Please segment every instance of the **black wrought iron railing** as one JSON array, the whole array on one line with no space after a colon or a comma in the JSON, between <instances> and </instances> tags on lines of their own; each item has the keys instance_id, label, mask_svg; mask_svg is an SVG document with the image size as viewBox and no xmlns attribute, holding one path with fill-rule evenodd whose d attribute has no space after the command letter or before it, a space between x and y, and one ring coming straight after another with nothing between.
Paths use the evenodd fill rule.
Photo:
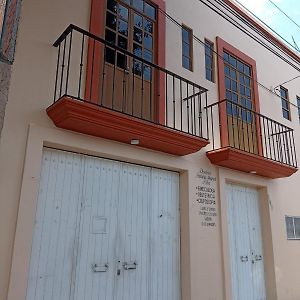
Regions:
<instances>
[{"instance_id":1,"label":"black wrought iron railing","mask_svg":"<svg viewBox=\"0 0 300 300\"><path fill-rule=\"evenodd\" d=\"M275 161L284 164L297 168L297 162L294 137L294 130L268 117L256 112L251 109L226 99L207 106L210 139L213 150L225 147L231 147L237 149Z\"/></svg>"},{"instance_id":2,"label":"black wrought iron railing","mask_svg":"<svg viewBox=\"0 0 300 300\"><path fill-rule=\"evenodd\" d=\"M195 83L153 63L142 57L141 53L132 53L93 34L74 25L70 25L54 43L58 50L54 97L54 103L65 96L71 97L75 101L82 101L123 113L127 115L203 138L208 140L208 123L206 105L207 107L207 89Z\"/></svg>"}]
</instances>

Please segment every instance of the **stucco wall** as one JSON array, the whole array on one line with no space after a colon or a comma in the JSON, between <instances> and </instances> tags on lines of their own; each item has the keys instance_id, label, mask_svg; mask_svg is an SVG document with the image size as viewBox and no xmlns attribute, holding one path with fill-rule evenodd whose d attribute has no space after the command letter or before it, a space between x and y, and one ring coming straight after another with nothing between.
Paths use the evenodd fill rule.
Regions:
<instances>
[{"instance_id":1,"label":"stucco wall","mask_svg":"<svg viewBox=\"0 0 300 300\"><path fill-rule=\"evenodd\" d=\"M277 296L279 300L295 300L300 298L300 287L298 283L300 264L298 257L300 250L300 241L287 241L284 220L285 215L300 215L300 204L297 198L298 185L300 177L298 173L290 178L277 180L268 180L255 175L245 174L212 166L204 154L211 146L195 154L183 157L176 157L127 145L57 129L46 115L45 109L52 104L57 51L52 44L70 22L87 29L89 25L90 0L62 0L44 1L24 0L15 61L12 73L10 92L2 134L0 152L0 237L0 299L6 299L10 276L9 300L23 300L26 289L28 267L39 177L42 149L43 145L116 159L175 170L181 173L182 232L182 287L184 300L219 300L230 299L230 284L229 259L226 226L226 208L225 185L228 180L254 186L265 191L263 215L269 218L268 229L264 233L273 244L268 250L269 256L274 256L275 268L276 291L271 281L272 300ZM272 87L294 76L297 72L211 11L195 0L189 0L189 5L180 0L166 0L167 12L179 22L193 28L194 34L204 40L204 36L215 42L215 37L219 36L257 61L258 80L267 86ZM181 68L181 30L173 23L167 20L166 29L166 67L171 70L209 89L209 103L218 101L218 85L205 80L204 75L204 47L194 41L194 73ZM209 172L216 178L217 210L216 227L202 227L202 220L199 216L199 207L195 195L201 169ZM293 109L292 122L282 119L280 99L260 88L261 113L295 128L296 146L300 150L299 125L296 109ZM300 93L297 83L289 85L291 100L295 102L295 95ZM13 258L12 273L10 274L12 254Z\"/></svg>"}]
</instances>

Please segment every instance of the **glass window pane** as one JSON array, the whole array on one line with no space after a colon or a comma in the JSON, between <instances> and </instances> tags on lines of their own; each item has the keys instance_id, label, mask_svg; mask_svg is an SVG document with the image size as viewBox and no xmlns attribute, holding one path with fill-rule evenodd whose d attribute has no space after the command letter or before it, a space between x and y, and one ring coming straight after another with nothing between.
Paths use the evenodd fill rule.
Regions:
<instances>
[{"instance_id":1,"label":"glass window pane","mask_svg":"<svg viewBox=\"0 0 300 300\"><path fill-rule=\"evenodd\" d=\"M205 45L205 54L209 56L212 56L212 45L210 43L206 42Z\"/></svg>"},{"instance_id":2,"label":"glass window pane","mask_svg":"<svg viewBox=\"0 0 300 300\"><path fill-rule=\"evenodd\" d=\"M286 100L282 99L282 107L286 109L287 111L288 109L288 102Z\"/></svg>"},{"instance_id":3,"label":"glass window pane","mask_svg":"<svg viewBox=\"0 0 300 300\"><path fill-rule=\"evenodd\" d=\"M250 75L250 67L246 65L244 65L244 73L248 75Z\"/></svg>"},{"instance_id":4,"label":"glass window pane","mask_svg":"<svg viewBox=\"0 0 300 300\"><path fill-rule=\"evenodd\" d=\"M119 10L118 12L121 17L126 20L128 20L128 9L125 7L121 5L119 5Z\"/></svg>"},{"instance_id":5,"label":"glass window pane","mask_svg":"<svg viewBox=\"0 0 300 300\"><path fill-rule=\"evenodd\" d=\"M143 11L143 0L132 0L132 3L133 7L140 11Z\"/></svg>"},{"instance_id":6,"label":"glass window pane","mask_svg":"<svg viewBox=\"0 0 300 300\"><path fill-rule=\"evenodd\" d=\"M105 54L105 61L112 64L115 64L115 51L113 49L109 48L106 47Z\"/></svg>"},{"instance_id":7,"label":"glass window pane","mask_svg":"<svg viewBox=\"0 0 300 300\"><path fill-rule=\"evenodd\" d=\"M225 86L227 89L231 89L231 80L227 77L225 77Z\"/></svg>"},{"instance_id":8,"label":"glass window pane","mask_svg":"<svg viewBox=\"0 0 300 300\"><path fill-rule=\"evenodd\" d=\"M241 106L246 107L246 99L242 97L241 100Z\"/></svg>"},{"instance_id":9,"label":"glass window pane","mask_svg":"<svg viewBox=\"0 0 300 300\"><path fill-rule=\"evenodd\" d=\"M246 107L251 110L252 110L252 101L251 100L247 100L246 103Z\"/></svg>"},{"instance_id":10,"label":"glass window pane","mask_svg":"<svg viewBox=\"0 0 300 300\"><path fill-rule=\"evenodd\" d=\"M154 7L146 2L145 3L145 9L144 11L147 16L153 19L155 19L156 18L155 7Z\"/></svg>"},{"instance_id":11,"label":"glass window pane","mask_svg":"<svg viewBox=\"0 0 300 300\"><path fill-rule=\"evenodd\" d=\"M142 28L143 24L143 19L140 15L134 14L134 24L137 28L138 27Z\"/></svg>"},{"instance_id":12,"label":"glass window pane","mask_svg":"<svg viewBox=\"0 0 300 300\"><path fill-rule=\"evenodd\" d=\"M254 116L252 112L251 111L247 111L247 121L248 123L252 123L252 120Z\"/></svg>"},{"instance_id":13,"label":"glass window pane","mask_svg":"<svg viewBox=\"0 0 300 300\"><path fill-rule=\"evenodd\" d=\"M119 33L124 34L122 35L128 36L128 23L122 20L119 20L119 24L118 29Z\"/></svg>"},{"instance_id":14,"label":"glass window pane","mask_svg":"<svg viewBox=\"0 0 300 300\"><path fill-rule=\"evenodd\" d=\"M285 220L286 218L286 222L287 238L289 239L293 239L294 237L294 231L293 218L291 217L286 217Z\"/></svg>"},{"instance_id":15,"label":"glass window pane","mask_svg":"<svg viewBox=\"0 0 300 300\"><path fill-rule=\"evenodd\" d=\"M183 41L189 44L190 41L189 36L189 31L187 29L183 28L182 29L182 37Z\"/></svg>"},{"instance_id":16,"label":"glass window pane","mask_svg":"<svg viewBox=\"0 0 300 300\"><path fill-rule=\"evenodd\" d=\"M143 75L145 80L151 81L152 77L152 68L148 66L144 66L144 75Z\"/></svg>"},{"instance_id":17,"label":"glass window pane","mask_svg":"<svg viewBox=\"0 0 300 300\"><path fill-rule=\"evenodd\" d=\"M285 110L283 110L283 117L288 120L289 120L289 112Z\"/></svg>"},{"instance_id":18,"label":"glass window pane","mask_svg":"<svg viewBox=\"0 0 300 300\"><path fill-rule=\"evenodd\" d=\"M233 69L231 69L230 74L231 78L236 79L237 78L236 71Z\"/></svg>"},{"instance_id":19,"label":"glass window pane","mask_svg":"<svg viewBox=\"0 0 300 300\"><path fill-rule=\"evenodd\" d=\"M151 35L145 32L144 35L144 46L149 49L152 50L153 48L153 39Z\"/></svg>"},{"instance_id":20,"label":"glass window pane","mask_svg":"<svg viewBox=\"0 0 300 300\"><path fill-rule=\"evenodd\" d=\"M226 102L227 114L232 115L232 103L228 102Z\"/></svg>"},{"instance_id":21,"label":"glass window pane","mask_svg":"<svg viewBox=\"0 0 300 300\"><path fill-rule=\"evenodd\" d=\"M241 95L245 95L245 87L244 86L240 84L240 93Z\"/></svg>"},{"instance_id":22,"label":"glass window pane","mask_svg":"<svg viewBox=\"0 0 300 300\"><path fill-rule=\"evenodd\" d=\"M234 116L238 116L239 112L239 107L235 105L232 105L232 109L233 113Z\"/></svg>"},{"instance_id":23,"label":"glass window pane","mask_svg":"<svg viewBox=\"0 0 300 300\"><path fill-rule=\"evenodd\" d=\"M206 79L210 81L214 80L213 79L212 77L212 73L211 69L206 69Z\"/></svg>"},{"instance_id":24,"label":"glass window pane","mask_svg":"<svg viewBox=\"0 0 300 300\"><path fill-rule=\"evenodd\" d=\"M144 52L144 59L150 62L152 62L153 61L152 52L145 49Z\"/></svg>"},{"instance_id":25,"label":"glass window pane","mask_svg":"<svg viewBox=\"0 0 300 300\"><path fill-rule=\"evenodd\" d=\"M189 70L190 70L190 59L187 57L183 56L182 59L182 63L183 67Z\"/></svg>"},{"instance_id":26,"label":"glass window pane","mask_svg":"<svg viewBox=\"0 0 300 300\"><path fill-rule=\"evenodd\" d=\"M237 89L237 82L236 81L232 81L232 91L235 91L236 93Z\"/></svg>"},{"instance_id":27,"label":"glass window pane","mask_svg":"<svg viewBox=\"0 0 300 300\"><path fill-rule=\"evenodd\" d=\"M245 83L249 88L250 86L250 78L246 76L245 77Z\"/></svg>"},{"instance_id":28,"label":"glass window pane","mask_svg":"<svg viewBox=\"0 0 300 300\"><path fill-rule=\"evenodd\" d=\"M184 42L182 43L182 47L183 55L184 55L188 57L190 56L190 49L188 44Z\"/></svg>"},{"instance_id":29,"label":"glass window pane","mask_svg":"<svg viewBox=\"0 0 300 300\"><path fill-rule=\"evenodd\" d=\"M280 91L280 93L282 97L287 99L287 91L285 89L281 88Z\"/></svg>"},{"instance_id":30,"label":"glass window pane","mask_svg":"<svg viewBox=\"0 0 300 300\"><path fill-rule=\"evenodd\" d=\"M135 27L134 30L134 38L133 36L134 41L138 42L138 43L142 44L142 30L138 28Z\"/></svg>"},{"instance_id":31,"label":"glass window pane","mask_svg":"<svg viewBox=\"0 0 300 300\"><path fill-rule=\"evenodd\" d=\"M251 97L251 90L249 88L245 88L245 92L246 96Z\"/></svg>"},{"instance_id":32,"label":"glass window pane","mask_svg":"<svg viewBox=\"0 0 300 300\"><path fill-rule=\"evenodd\" d=\"M300 218L294 218L295 233L295 237L298 239L300 239Z\"/></svg>"},{"instance_id":33,"label":"glass window pane","mask_svg":"<svg viewBox=\"0 0 300 300\"><path fill-rule=\"evenodd\" d=\"M228 53L224 52L223 55L224 60L227 62L229 62L229 57Z\"/></svg>"},{"instance_id":34,"label":"glass window pane","mask_svg":"<svg viewBox=\"0 0 300 300\"><path fill-rule=\"evenodd\" d=\"M237 69L241 72L243 72L243 65L244 67L243 62L242 64L239 60L237 63Z\"/></svg>"},{"instance_id":35,"label":"glass window pane","mask_svg":"<svg viewBox=\"0 0 300 300\"><path fill-rule=\"evenodd\" d=\"M241 109L241 117L243 121L246 121L247 119L247 111L243 109Z\"/></svg>"},{"instance_id":36,"label":"glass window pane","mask_svg":"<svg viewBox=\"0 0 300 300\"><path fill-rule=\"evenodd\" d=\"M231 101L232 97L231 96L231 92L227 90L226 91L226 99Z\"/></svg>"},{"instance_id":37,"label":"glass window pane","mask_svg":"<svg viewBox=\"0 0 300 300\"><path fill-rule=\"evenodd\" d=\"M105 33L105 37L106 41L111 42L109 43L115 44L116 40L116 34L113 32L107 29L106 29Z\"/></svg>"},{"instance_id":38,"label":"glass window pane","mask_svg":"<svg viewBox=\"0 0 300 300\"><path fill-rule=\"evenodd\" d=\"M224 69L224 71L226 75L230 75L230 68L227 66L225 66Z\"/></svg>"},{"instance_id":39,"label":"glass window pane","mask_svg":"<svg viewBox=\"0 0 300 300\"><path fill-rule=\"evenodd\" d=\"M232 101L236 103L238 103L238 95L236 93L232 93Z\"/></svg>"},{"instance_id":40,"label":"glass window pane","mask_svg":"<svg viewBox=\"0 0 300 300\"><path fill-rule=\"evenodd\" d=\"M107 12L106 17L106 26L114 30L116 30L117 17L109 12Z\"/></svg>"},{"instance_id":41,"label":"glass window pane","mask_svg":"<svg viewBox=\"0 0 300 300\"><path fill-rule=\"evenodd\" d=\"M117 54L117 66L120 68L125 69L126 67L126 56L124 54L118 53Z\"/></svg>"},{"instance_id":42,"label":"glass window pane","mask_svg":"<svg viewBox=\"0 0 300 300\"><path fill-rule=\"evenodd\" d=\"M113 0L107 0L107 9L116 13L117 11L117 2Z\"/></svg>"},{"instance_id":43,"label":"glass window pane","mask_svg":"<svg viewBox=\"0 0 300 300\"><path fill-rule=\"evenodd\" d=\"M205 59L205 63L206 67L211 68L212 66L212 60L210 56L206 56Z\"/></svg>"},{"instance_id":44,"label":"glass window pane","mask_svg":"<svg viewBox=\"0 0 300 300\"><path fill-rule=\"evenodd\" d=\"M245 79L244 75L240 74L239 75L239 80L241 84L245 84Z\"/></svg>"},{"instance_id":45,"label":"glass window pane","mask_svg":"<svg viewBox=\"0 0 300 300\"><path fill-rule=\"evenodd\" d=\"M135 60L133 62L133 73L136 75L141 76L142 74L142 63Z\"/></svg>"},{"instance_id":46,"label":"glass window pane","mask_svg":"<svg viewBox=\"0 0 300 300\"><path fill-rule=\"evenodd\" d=\"M134 44L133 47L133 54L139 57L142 57L142 47L136 44Z\"/></svg>"},{"instance_id":47,"label":"glass window pane","mask_svg":"<svg viewBox=\"0 0 300 300\"><path fill-rule=\"evenodd\" d=\"M118 39L118 46L126 50L127 50L128 42L129 41L125 38L121 36L119 36Z\"/></svg>"},{"instance_id":48,"label":"glass window pane","mask_svg":"<svg viewBox=\"0 0 300 300\"><path fill-rule=\"evenodd\" d=\"M230 56L229 61L232 66L234 66L235 69L236 67L237 62L236 59L234 57Z\"/></svg>"},{"instance_id":49,"label":"glass window pane","mask_svg":"<svg viewBox=\"0 0 300 300\"><path fill-rule=\"evenodd\" d=\"M144 30L152 34L153 32L153 23L150 21L146 19L144 19Z\"/></svg>"}]
</instances>

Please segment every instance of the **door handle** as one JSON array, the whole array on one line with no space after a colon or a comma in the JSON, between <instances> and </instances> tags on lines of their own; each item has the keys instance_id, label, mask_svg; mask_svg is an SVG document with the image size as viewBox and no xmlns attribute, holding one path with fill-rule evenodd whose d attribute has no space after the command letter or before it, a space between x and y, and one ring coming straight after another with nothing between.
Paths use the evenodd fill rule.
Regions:
<instances>
[{"instance_id":1,"label":"door handle","mask_svg":"<svg viewBox=\"0 0 300 300\"><path fill-rule=\"evenodd\" d=\"M135 270L137 266L137 263L135 262L129 263L125 262L124 261L123 266L125 270Z\"/></svg>"},{"instance_id":2,"label":"door handle","mask_svg":"<svg viewBox=\"0 0 300 300\"><path fill-rule=\"evenodd\" d=\"M248 256L240 256L241 261L243 262L247 262L248 260Z\"/></svg>"},{"instance_id":3,"label":"door handle","mask_svg":"<svg viewBox=\"0 0 300 300\"><path fill-rule=\"evenodd\" d=\"M262 255L255 255L255 261L261 261L262 259Z\"/></svg>"},{"instance_id":4,"label":"door handle","mask_svg":"<svg viewBox=\"0 0 300 300\"><path fill-rule=\"evenodd\" d=\"M102 272L107 272L108 268L108 264L101 265L95 264L94 265L93 263L92 268L95 273Z\"/></svg>"}]
</instances>

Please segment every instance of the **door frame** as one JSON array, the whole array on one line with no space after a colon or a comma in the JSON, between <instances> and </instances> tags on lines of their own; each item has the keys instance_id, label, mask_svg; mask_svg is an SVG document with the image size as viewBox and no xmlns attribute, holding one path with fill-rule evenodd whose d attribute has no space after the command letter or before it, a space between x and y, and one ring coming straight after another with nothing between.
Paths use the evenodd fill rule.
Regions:
<instances>
[{"instance_id":1,"label":"door frame","mask_svg":"<svg viewBox=\"0 0 300 300\"><path fill-rule=\"evenodd\" d=\"M268 180L258 176L252 176L248 174L244 174L239 172L232 172L229 170L221 168L219 171L220 193L219 201L220 209L222 246L223 264L224 292L224 299L228 300L232 300L232 285L230 259L231 259L230 252L228 216L228 204L226 194L226 188L228 183L258 189L259 193L259 201L261 225L262 239L264 261L265 273L265 279L267 299L277 299L277 291L275 273L274 254L273 249L272 232L272 228L270 212L270 201L267 187L268 185Z\"/></svg>"},{"instance_id":2,"label":"door frame","mask_svg":"<svg viewBox=\"0 0 300 300\"><path fill-rule=\"evenodd\" d=\"M100 84L99 75L101 72L101 61L102 57L99 45L93 46L93 41L89 39L88 43L87 60L86 82L85 95L85 99L96 104L100 90ZM166 10L165 0L147 0L147 2L152 3L157 9L157 23L155 36L156 40L155 55L155 61L154 63L163 68L165 68L166 62L166 19L164 13ZM106 0L91 0L91 7L89 32L97 36L102 37L104 36L105 28ZM159 101L158 106L158 114L157 118L159 123L163 124L165 119L165 82L166 80L164 72L159 72L159 76L155 76L157 71L153 69L154 77L159 77L153 80L158 83L155 88L157 92L155 93L161 97L155 101Z\"/></svg>"}]
</instances>

